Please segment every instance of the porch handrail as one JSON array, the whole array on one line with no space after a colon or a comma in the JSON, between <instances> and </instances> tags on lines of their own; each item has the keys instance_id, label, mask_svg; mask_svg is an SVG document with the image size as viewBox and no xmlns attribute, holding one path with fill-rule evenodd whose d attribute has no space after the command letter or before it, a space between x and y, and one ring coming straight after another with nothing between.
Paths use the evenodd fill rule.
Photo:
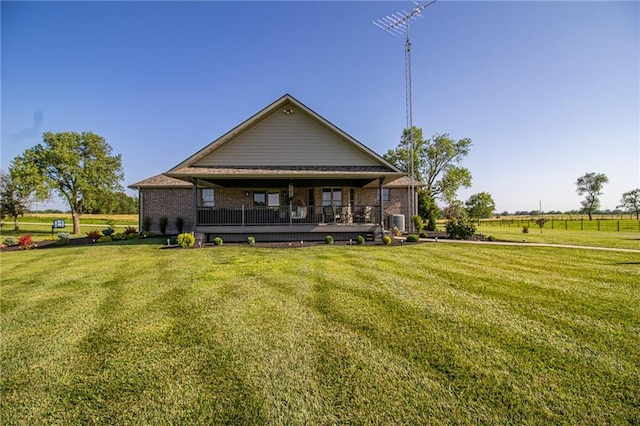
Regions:
<instances>
[{"instance_id":1,"label":"porch handrail","mask_svg":"<svg viewBox=\"0 0 640 426\"><path fill-rule=\"evenodd\" d=\"M286 225L309 224L375 224L380 223L379 216L379 205L349 205L327 206L293 206L285 205L276 207L262 206L220 207L197 207L198 225L227 225L234 226L257 225Z\"/></svg>"}]
</instances>

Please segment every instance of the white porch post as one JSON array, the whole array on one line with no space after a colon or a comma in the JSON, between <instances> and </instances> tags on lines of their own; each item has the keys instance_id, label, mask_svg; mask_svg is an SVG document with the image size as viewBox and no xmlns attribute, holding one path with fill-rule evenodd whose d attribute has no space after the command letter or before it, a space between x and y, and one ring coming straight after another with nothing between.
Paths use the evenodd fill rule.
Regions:
<instances>
[{"instance_id":1,"label":"white porch post","mask_svg":"<svg viewBox=\"0 0 640 426\"><path fill-rule=\"evenodd\" d=\"M197 205L197 193L198 179L196 176L193 181L193 219L192 232L194 232L195 234L197 223L198 218Z\"/></svg>"},{"instance_id":2,"label":"white porch post","mask_svg":"<svg viewBox=\"0 0 640 426\"><path fill-rule=\"evenodd\" d=\"M380 224L383 231L385 229L384 224L384 218L383 214L384 210L383 191L383 183L385 178L380 176L379 181L379 204Z\"/></svg>"}]
</instances>

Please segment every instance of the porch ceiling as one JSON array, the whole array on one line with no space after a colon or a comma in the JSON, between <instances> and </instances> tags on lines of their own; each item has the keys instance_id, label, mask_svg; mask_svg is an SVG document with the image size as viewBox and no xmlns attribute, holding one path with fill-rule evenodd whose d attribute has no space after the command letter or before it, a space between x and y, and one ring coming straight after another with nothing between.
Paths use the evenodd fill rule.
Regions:
<instances>
[{"instance_id":1,"label":"porch ceiling","mask_svg":"<svg viewBox=\"0 0 640 426\"><path fill-rule=\"evenodd\" d=\"M377 186L379 177L384 177L385 184L405 176L405 174L391 171L387 168L375 166L359 167L355 166L317 167L300 166L280 167L257 167L226 167L222 168L198 167L186 167L166 174L169 176L188 181L195 178L223 187L256 187L261 185L265 187L286 186L291 183L298 186L351 186L356 187Z\"/></svg>"}]
</instances>

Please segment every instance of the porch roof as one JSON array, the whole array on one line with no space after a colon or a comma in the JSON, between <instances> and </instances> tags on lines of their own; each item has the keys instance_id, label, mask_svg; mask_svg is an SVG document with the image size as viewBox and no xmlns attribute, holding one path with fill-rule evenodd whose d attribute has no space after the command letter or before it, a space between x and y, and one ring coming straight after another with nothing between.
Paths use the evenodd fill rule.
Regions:
<instances>
[{"instance_id":1,"label":"porch roof","mask_svg":"<svg viewBox=\"0 0 640 426\"><path fill-rule=\"evenodd\" d=\"M239 166L237 167L185 167L167 172L167 176L188 181L194 178L203 179L213 182L220 181L229 182L235 180L268 180L299 179L310 180L316 179L323 180L347 180L360 181L364 186L377 184L377 179L384 176L386 184L404 176L406 174L393 171L383 166Z\"/></svg>"}]
</instances>

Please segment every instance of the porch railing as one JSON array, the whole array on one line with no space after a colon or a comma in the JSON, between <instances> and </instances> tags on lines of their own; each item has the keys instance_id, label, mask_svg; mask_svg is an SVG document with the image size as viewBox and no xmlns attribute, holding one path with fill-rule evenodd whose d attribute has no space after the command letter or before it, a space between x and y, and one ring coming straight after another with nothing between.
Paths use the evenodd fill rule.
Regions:
<instances>
[{"instance_id":1,"label":"porch railing","mask_svg":"<svg viewBox=\"0 0 640 426\"><path fill-rule=\"evenodd\" d=\"M380 222L378 206L316 206L300 207L282 206L274 207L250 206L238 208L218 207L197 207L198 225L286 225L309 224L376 224Z\"/></svg>"}]
</instances>

